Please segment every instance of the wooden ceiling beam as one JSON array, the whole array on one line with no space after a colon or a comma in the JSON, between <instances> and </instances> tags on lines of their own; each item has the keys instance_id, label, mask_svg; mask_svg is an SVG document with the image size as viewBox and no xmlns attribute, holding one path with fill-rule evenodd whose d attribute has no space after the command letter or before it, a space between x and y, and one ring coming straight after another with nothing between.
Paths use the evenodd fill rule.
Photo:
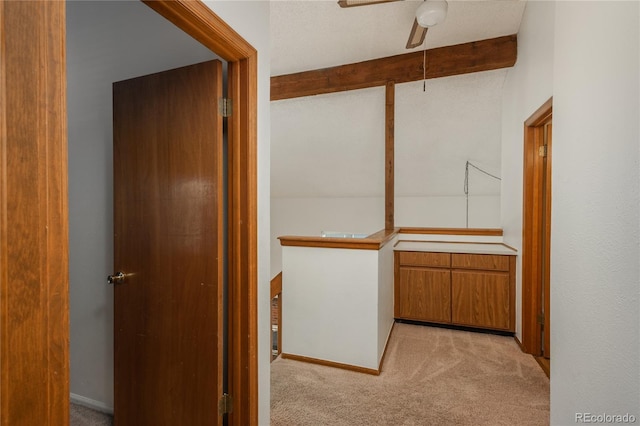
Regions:
<instances>
[{"instance_id":1,"label":"wooden ceiling beam","mask_svg":"<svg viewBox=\"0 0 640 426\"><path fill-rule=\"evenodd\" d=\"M380 86L385 86L387 82L402 83L423 80L423 50L410 53L328 68L271 77L271 101ZM517 35L511 35L496 38L431 49L426 51L426 78L429 79L510 67L515 64L517 56Z\"/></svg>"}]
</instances>

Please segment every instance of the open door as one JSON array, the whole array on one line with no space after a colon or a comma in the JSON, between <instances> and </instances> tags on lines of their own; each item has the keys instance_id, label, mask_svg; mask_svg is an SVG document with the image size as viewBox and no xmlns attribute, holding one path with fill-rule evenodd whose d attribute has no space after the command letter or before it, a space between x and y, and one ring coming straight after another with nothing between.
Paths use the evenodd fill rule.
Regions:
<instances>
[{"instance_id":1,"label":"open door","mask_svg":"<svg viewBox=\"0 0 640 426\"><path fill-rule=\"evenodd\" d=\"M218 101L222 96L222 69L220 61L211 61L113 84L114 172L114 266L118 273L110 278L114 283L114 408L116 425L222 425L222 418L218 413L218 402L223 392L223 331L222 310L224 256L223 243L223 161L222 118L218 111Z\"/></svg>"}]
</instances>

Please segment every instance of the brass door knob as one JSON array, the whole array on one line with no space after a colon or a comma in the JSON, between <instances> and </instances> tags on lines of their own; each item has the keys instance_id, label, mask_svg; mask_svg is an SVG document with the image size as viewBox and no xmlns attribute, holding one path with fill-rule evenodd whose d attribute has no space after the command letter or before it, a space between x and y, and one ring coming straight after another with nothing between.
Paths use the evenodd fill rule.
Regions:
<instances>
[{"instance_id":1,"label":"brass door knob","mask_svg":"<svg viewBox=\"0 0 640 426\"><path fill-rule=\"evenodd\" d=\"M108 275L107 280L108 284L112 284L113 285L117 284L121 284L124 282L126 275L122 272L120 271L113 275Z\"/></svg>"}]
</instances>

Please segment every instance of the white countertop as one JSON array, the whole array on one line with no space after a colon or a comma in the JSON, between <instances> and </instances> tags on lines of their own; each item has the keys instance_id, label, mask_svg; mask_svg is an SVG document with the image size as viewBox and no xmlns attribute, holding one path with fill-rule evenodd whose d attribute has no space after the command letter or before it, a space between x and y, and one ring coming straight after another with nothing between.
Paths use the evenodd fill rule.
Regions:
<instances>
[{"instance_id":1,"label":"white countertop","mask_svg":"<svg viewBox=\"0 0 640 426\"><path fill-rule=\"evenodd\" d=\"M420 241L399 241L394 247L394 251L444 252L449 253L482 254L505 255L518 255L516 250L501 243L477 243L455 242L442 242Z\"/></svg>"}]
</instances>

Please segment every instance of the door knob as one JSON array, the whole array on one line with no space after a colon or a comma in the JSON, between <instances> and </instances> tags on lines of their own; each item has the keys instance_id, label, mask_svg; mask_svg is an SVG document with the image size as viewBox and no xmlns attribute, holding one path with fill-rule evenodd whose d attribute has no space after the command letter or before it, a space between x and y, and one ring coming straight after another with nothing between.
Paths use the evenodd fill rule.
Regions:
<instances>
[{"instance_id":1,"label":"door knob","mask_svg":"<svg viewBox=\"0 0 640 426\"><path fill-rule=\"evenodd\" d=\"M108 284L114 284L112 285L118 284L122 284L124 281L126 275L122 272L120 271L113 275L108 275L107 280Z\"/></svg>"}]
</instances>

